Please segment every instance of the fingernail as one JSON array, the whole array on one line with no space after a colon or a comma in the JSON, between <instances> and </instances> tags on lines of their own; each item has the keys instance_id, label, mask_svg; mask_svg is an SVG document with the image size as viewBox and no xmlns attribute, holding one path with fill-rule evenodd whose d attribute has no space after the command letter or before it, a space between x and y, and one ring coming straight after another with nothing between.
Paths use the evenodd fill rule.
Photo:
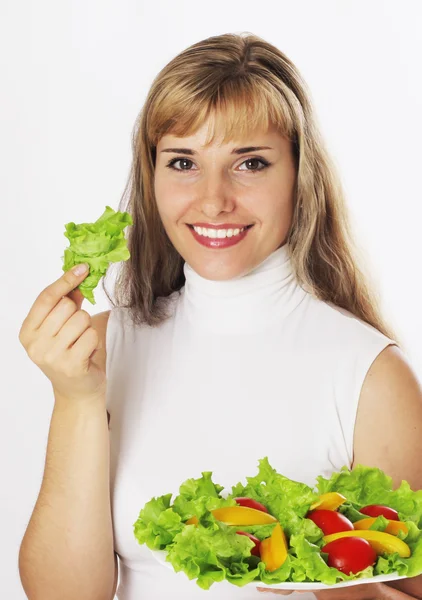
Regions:
<instances>
[{"instance_id":1,"label":"fingernail","mask_svg":"<svg viewBox=\"0 0 422 600\"><path fill-rule=\"evenodd\" d=\"M81 275L87 271L89 267L86 263L81 263L83 264L78 264L77 266L73 267L72 272L76 275L78 276Z\"/></svg>"}]
</instances>

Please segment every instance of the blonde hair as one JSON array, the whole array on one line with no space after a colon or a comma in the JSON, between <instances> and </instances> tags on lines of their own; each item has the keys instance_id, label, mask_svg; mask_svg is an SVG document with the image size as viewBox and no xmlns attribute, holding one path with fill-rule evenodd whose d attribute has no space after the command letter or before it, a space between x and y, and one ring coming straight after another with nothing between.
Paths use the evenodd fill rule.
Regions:
<instances>
[{"instance_id":1,"label":"blonde hair","mask_svg":"<svg viewBox=\"0 0 422 600\"><path fill-rule=\"evenodd\" d=\"M183 260L170 241L160 219L154 195L154 175L157 143L163 135L170 133L181 137L193 134L212 115L224 133L222 143L245 137L253 130L274 127L291 141L297 172L293 217L287 240L293 268L299 283L317 298L346 310L397 342L397 336L382 318L377 295L358 266L357 249L352 238L351 227L343 190L336 168L328 153L318 127L307 86L292 61L277 48L254 34L228 34L210 37L192 45L171 60L154 79L143 107L136 121L132 139L133 161L129 178L118 208L132 214L133 223L128 232L129 261L119 264L120 271L114 285L115 303L108 293L103 280L103 288L112 305L129 307L133 323L157 326L168 317L165 300L184 285ZM205 142L212 143L214 134Z\"/></svg>"}]
</instances>

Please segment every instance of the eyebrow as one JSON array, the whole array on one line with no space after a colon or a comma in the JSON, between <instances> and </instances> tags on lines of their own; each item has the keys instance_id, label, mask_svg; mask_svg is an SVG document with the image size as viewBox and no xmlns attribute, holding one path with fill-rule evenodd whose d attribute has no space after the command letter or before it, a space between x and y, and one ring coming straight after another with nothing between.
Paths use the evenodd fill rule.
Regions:
<instances>
[{"instance_id":1,"label":"eyebrow","mask_svg":"<svg viewBox=\"0 0 422 600\"><path fill-rule=\"evenodd\" d=\"M231 154L242 154L256 151L269 149L272 150L273 148L265 146L249 146L251 147L236 148L232 150ZM191 149L187 148L168 148L161 150L161 152L178 153L182 154L193 155L192 156L197 154L197 152Z\"/></svg>"}]
</instances>

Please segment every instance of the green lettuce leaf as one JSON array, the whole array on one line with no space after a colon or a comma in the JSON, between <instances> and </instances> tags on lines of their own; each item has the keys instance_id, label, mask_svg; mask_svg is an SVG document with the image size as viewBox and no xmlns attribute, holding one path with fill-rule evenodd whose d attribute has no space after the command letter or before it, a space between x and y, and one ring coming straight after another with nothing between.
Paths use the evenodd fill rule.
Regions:
<instances>
[{"instance_id":1,"label":"green lettuce leaf","mask_svg":"<svg viewBox=\"0 0 422 600\"><path fill-rule=\"evenodd\" d=\"M265 539L271 536L273 530L277 523L270 523L272 524L260 525L246 525L248 526L243 525L240 527L238 529L251 534L261 540Z\"/></svg>"},{"instance_id":2,"label":"green lettuce leaf","mask_svg":"<svg viewBox=\"0 0 422 600\"><path fill-rule=\"evenodd\" d=\"M400 520L406 520L413 521L420 529L422 525L422 490L412 491L407 481L402 481L400 486L396 490L392 490L392 478L387 476L381 469L358 465L351 471L344 467L338 472L333 474L330 479L326 479L321 476L317 477L317 487L320 494L335 491L343 494L354 506L358 510L366 505L377 504L386 505L398 511Z\"/></svg>"},{"instance_id":3,"label":"green lettuce leaf","mask_svg":"<svg viewBox=\"0 0 422 600\"><path fill-rule=\"evenodd\" d=\"M259 473L254 477L246 477L247 485L239 483L232 487L232 497L245 496L261 502L280 522L285 532L289 536L301 531L303 519L306 515L312 503L319 497L310 487L305 484L294 481L276 472L270 465L267 456L259 461Z\"/></svg>"},{"instance_id":4,"label":"green lettuce leaf","mask_svg":"<svg viewBox=\"0 0 422 600\"><path fill-rule=\"evenodd\" d=\"M290 545L292 553L295 558L292 562L292 581L321 581L329 586L339 581L344 581L351 578L334 568L328 566L323 557L318 546L306 539L304 534L292 535L290 539Z\"/></svg>"},{"instance_id":5,"label":"green lettuce leaf","mask_svg":"<svg viewBox=\"0 0 422 600\"><path fill-rule=\"evenodd\" d=\"M235 506L236 504L233 498L223 498L220 493L224 487L217 484L212 481L212 472L203 472L201 477L197 479L188 479L179 487L179 495L174 499L173 508L181 517L184 522L191 517L196 515L199 519L209 517L208 512L214 509L226 506Z\"/></svg>"},{"instance_id":6,"label":"green lettuce leaf","mask_svg":"<svg viewBox=\"0 0 422 600\"><path fill-rule=\"evenodd\" d=\"M289 554L282 566L278 569L272 572L266 571L265 564L262 562L259 563L259 580L269 585L277 583L281 583L287 581L293 581L298 582L303 581L306 577L304 573L304 569L302 569L303 577L300 576L301 567L298 563L297 567L299 567L293 571L293 565L294 560L290 554ZM298 578L293 579L294 576ZM293 577L292 576L292 570L293 572Z\"/></svg>"},{"instance_id":7,"label":"green lettuce leaf","mask_svg":"<svg viewBox=\"0 0 422 600\"><path fill-rule=\"evenodd\" d=\"M175 536L174 543L170 546L167 559L172 565L175 571L184 571L190 579L197 578L197 584L203 589L208 590L212 583L226 579L239 586L244 585L258 576L259 571L258 567L259 559L251 555L250 551L254 544L248 537L236 535L236 530L214 520L212 528L208 527L191 525L185 526L183 530Z\"/></svg>"},{"instance_id":8,"label":"green lettuce leaf","mask_svg":"<svg viewBox=\"0 0 422 600\"><path fill-rule=\"evenodd\" d=\"M362 519L367 518L367 515L361 513L355 508L351 502L344 502L338 509L338 511L349 519L353 523Z\"/></svg>"},{"instance_id":9,"label":"green lettuce leaf","mask_svg":"<svg viewBox=\"0 0 422 600\"><path fill-rule=\"evenodd\" d=\"M152 550L163 549L173 542L174 538L185 526L182 522L180 515L175 512L170 506L170 502L172 494L168 494L160 497L151 499L140 512L138 519L134 524L134 535L140 544L145 543Z\"/></svg>"},{"instance_id":10,"label":"green lettuce leaf","mask_svg":"<svg viewBox=\"0 0 422 600\"><path fill-rule=\"evenodd\" d=\"M401 561L400 564L404 563L407 568L407 572L403 569L396 569L401 574L406 575L409 577L413 577L418 575L422 573L422 536L420 535L418 540L414 542L410 542L410 544L408 540L404 540L408 543L411 551L411 555L409 558L399 559Z\"/></svg>"},{"instance_id":11,"label":"green lettuce leaf","mask_svg":"<svg viewBox=\"0 0 422 600\"><path fill-rule=\"evenodd\" d=\"M381 515L381 516L377 517L374 522L370 527L369 529L372 530L377 531L384 532L389 523L389 520L385 518L385 517Z\"/></svg>"},{"instance_id":12,"label":"green lettuce leaf","mask_svg":"<svg viewBox=\"0 0 422 600\"><path fill-rule=\"evenodd\" d=\"M105 211L94 223L86 223L76 224L72 222L66 224L64 234L71 244L64 252L62 271L66 272L77 264L84 263L89 264L90 269L88 274L78 287L85 298L92 304L96 303L94 298L93 291L111 263L127 260L130 256L123 230L129 225L133 224L132 217L126 212L115 211L107 205Z\"/></svg>"}]
</instances>

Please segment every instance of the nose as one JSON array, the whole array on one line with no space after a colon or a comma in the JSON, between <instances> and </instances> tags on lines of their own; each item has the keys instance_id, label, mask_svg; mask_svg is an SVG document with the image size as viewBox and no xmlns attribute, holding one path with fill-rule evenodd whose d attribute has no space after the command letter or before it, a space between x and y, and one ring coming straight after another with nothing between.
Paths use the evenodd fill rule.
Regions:
<instances>
[{"instance_id":1,"label":"nose","mask_svg":"<svg viewBox=\"0 0 422 600\"><path fill-rule=\"evenodd\" d=\"M198 193L198 201L199 207L204 215L211 217L217 216L220 212L231 212L236 204L232 187L229 181L227 181L224 174L218 174L214 173L202 181L201 188Z\"/></svg>"}]
</instances>

